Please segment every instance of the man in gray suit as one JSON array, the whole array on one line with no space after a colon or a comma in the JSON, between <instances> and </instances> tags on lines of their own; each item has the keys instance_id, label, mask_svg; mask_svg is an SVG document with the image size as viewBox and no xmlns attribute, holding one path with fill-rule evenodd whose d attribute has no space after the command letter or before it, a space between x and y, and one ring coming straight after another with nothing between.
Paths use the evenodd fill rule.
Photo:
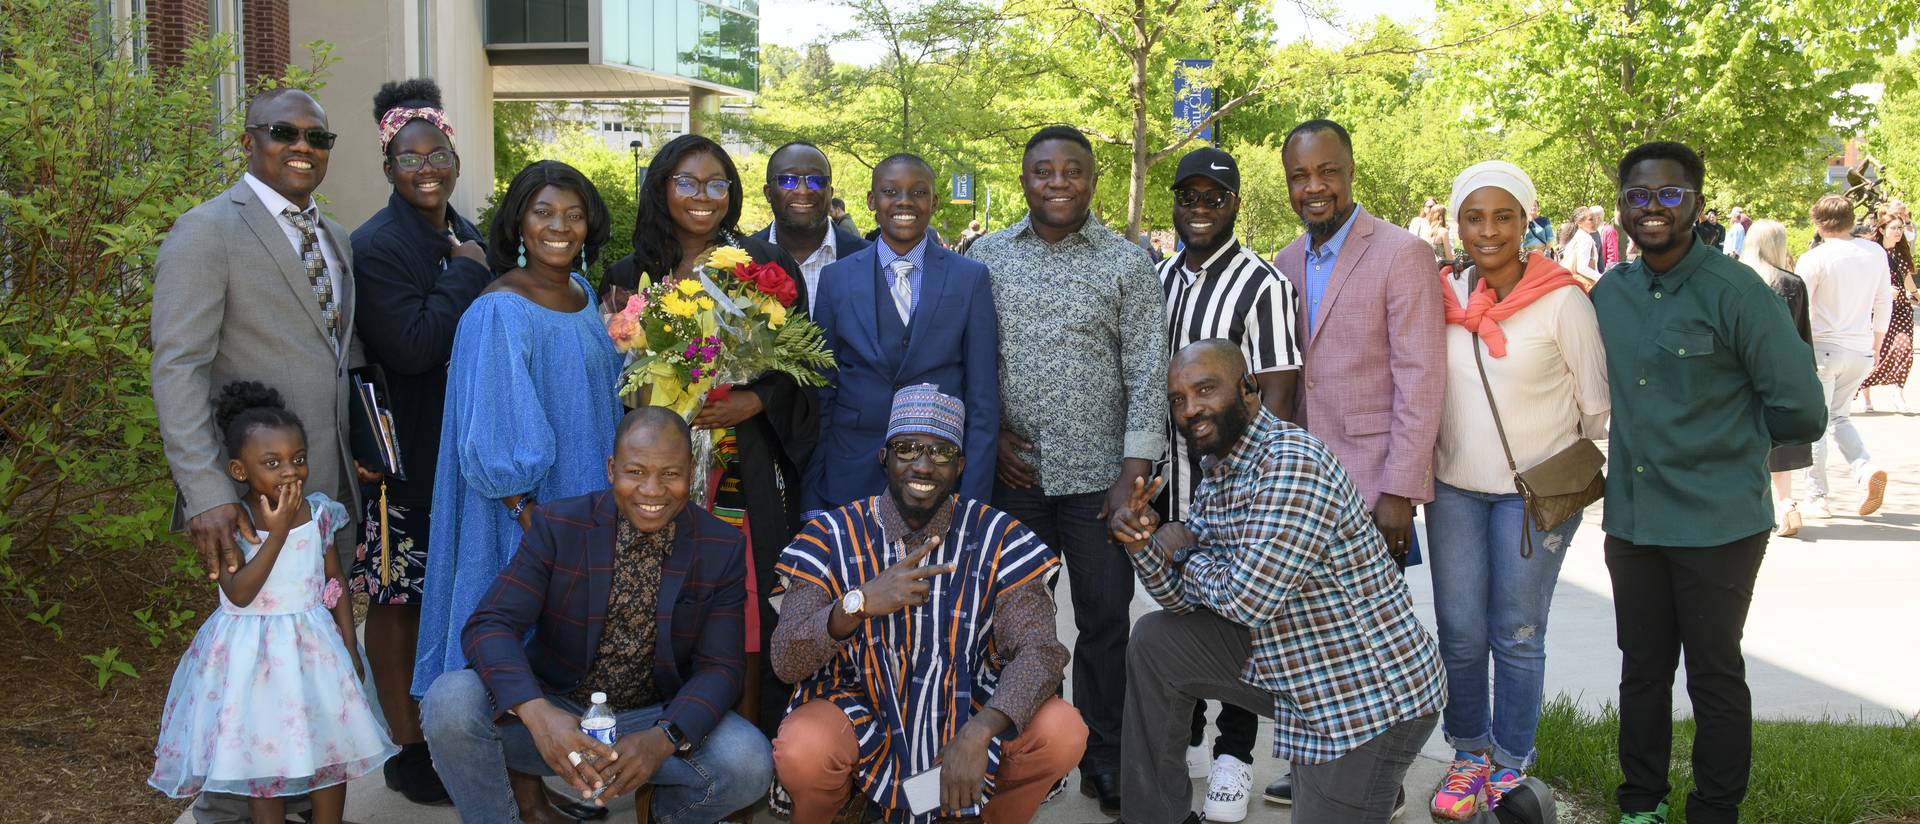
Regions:
<instances>
[{"instance_id":1,"label":"man in gray suit","mask_svg":"<svg viewBox=\"0 0 1920 824\"><path fill-rule=\"evenodd\" d=\"M243 558L234 535L259 536L226 472L223 439L214 422L212 398L230 380L255 380L276 388L305 426L308 439L308 488L350 504L349 512L359 513L348 436L348 367L354 356L351 265L347 234L318 212L311 195L324 178L333 137L320 104L303 91L282 89L264 93L250 102L241 143L250 163L241 182L178 218L158 252L152 308L152 386L160 432L177 490L176 528L182 519L212 578L222 569L235 570ZM203 794L194 805L195 820L207 824L248 821L246 800L236 796ZM355 529L338 532L342 569L349 567Z\"/></svg>"}]
</instances>

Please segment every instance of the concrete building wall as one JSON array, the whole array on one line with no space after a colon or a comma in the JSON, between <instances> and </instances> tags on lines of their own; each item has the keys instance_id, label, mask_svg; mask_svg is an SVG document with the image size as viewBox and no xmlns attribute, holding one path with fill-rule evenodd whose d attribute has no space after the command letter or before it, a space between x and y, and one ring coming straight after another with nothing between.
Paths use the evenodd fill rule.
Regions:
<instances>
[{"instance_id":1,"label":"concrete building wall","mask_svg":"<svg viewBox=\"0 0 1920 824\"><path fill-rule=\"evenodd\" d=\"M329 215L351 231L384 205L389 191L381 168L376 125L371 111L373 94L386 80L406 77L403 11L411 0L330 0L294 3L290 15L291 41L299 44L321 39L332 44L334 59L326 85L317 96L327 112L330 126L340 137L331 153L327 178L319 191Z\"/></svg>"},{"instance_id":2,"label":"concrete building wall","mask_svg":"<svg viewBox=\"0 0 1920 824\"><path fill-rule=\"evenodd\" d=\"M483 4L466 0L432 0L436 14L431 22L431 70L443 89L444 101L455 124L458 152L461 158L461 179L454 193L453 208L473 220L490 197L495 174L508 177L520 170L495 170L492 107L493 90L492 71L484 50ZM414 4L419 0L402 0Z\"/></svg>"}]
</instances>

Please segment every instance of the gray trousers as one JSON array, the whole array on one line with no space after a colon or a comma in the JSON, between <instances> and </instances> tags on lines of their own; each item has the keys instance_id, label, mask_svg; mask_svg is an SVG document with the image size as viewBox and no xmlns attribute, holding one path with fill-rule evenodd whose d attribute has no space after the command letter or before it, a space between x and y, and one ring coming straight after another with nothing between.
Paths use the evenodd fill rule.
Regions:
<instances>
[{"instance_id":1,"label":"gray trousers","mask_svg":"<svg viewBox=\"0 0 1920 824\"><path fill-rule=\"evenodd\" d=\"M1184 760L1193 709L1200 700L1218 700L1270 718L1274 711L1274 695L1244 682L1239 677L1252 650L1249 630L1202 609L1187 613L1152 612L1135 623L1127 655L1128 685L1122 728L1120 787L1125 820L1134 824L1178 824L1190 814L1192 788ZM1293 821L1303 824L1387 824L1407 770L1438 724L1438 713L1399 722L1338 759L1320 764L1293 763Z\"/></svg>"}]
</instances>

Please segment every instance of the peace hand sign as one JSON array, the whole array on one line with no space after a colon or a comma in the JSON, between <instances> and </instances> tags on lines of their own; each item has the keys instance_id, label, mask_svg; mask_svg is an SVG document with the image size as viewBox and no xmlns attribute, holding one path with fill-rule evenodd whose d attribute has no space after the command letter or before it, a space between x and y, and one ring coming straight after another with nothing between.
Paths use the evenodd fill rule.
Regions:
<instances>
[{"instance_id":1,"label":"peace hand sign","mask_svg":"<svg viewBox=\"0 0 1920 824\"><path fill-rule=\"evenodd\" d=\"M1114 511L1109 518L1110 537L1131 552L1135 551L1151 537L1159 523L1159 514L1152 509L1151 504L1165 484L1165 476L1156 476L1150 484L1143 478L1135 478L1125 506Z\"/></svg>"},{"instance_id":2,"label":"peace hand sign","mask_svg":"<svg viewBox=\"0 0 1920 824\"><path fill-rule=\"evenodd\" d=\"M926 579L954 571L955 565L922 565L922 563L941 542L941 537L936 535L929 539L919 548L860 588L865 600L862 617L869 618L884 617L907 607L926 604L930 599L930 585Z\"/></svg>"}]
</instances>

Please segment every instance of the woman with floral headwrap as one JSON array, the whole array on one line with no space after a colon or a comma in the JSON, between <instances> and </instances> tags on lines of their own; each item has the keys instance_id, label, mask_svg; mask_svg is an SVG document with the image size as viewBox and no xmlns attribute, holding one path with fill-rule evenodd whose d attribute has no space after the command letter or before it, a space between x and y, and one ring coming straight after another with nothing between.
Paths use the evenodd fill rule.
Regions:
<instances>
[{"instance_id":1,"label":"woman with floral headwrap","mask_svg":"<svg viewBox=\"0 0 1920 824\"><path fill-rule=\"evenodd\" d=\"M388 477L366 484L364 528L351 578L354 590L369 594L365 644L381 706L400 753L385 764L387 785L416 803L442 803L448 797L433 769L421 731L417 703L409 696L420 618L420 598L429 541L429 521L451 349L459 317L493 279L476 226L458 214L449 202L460 172L450 120L441 108L439 88L432 80L385 83L375 95L374 108L385 173L393 188L388 204L352 233L354 272L358 289L356 329L369 361L382 369L406 478Z\"/></svg>"}]
</instances>

